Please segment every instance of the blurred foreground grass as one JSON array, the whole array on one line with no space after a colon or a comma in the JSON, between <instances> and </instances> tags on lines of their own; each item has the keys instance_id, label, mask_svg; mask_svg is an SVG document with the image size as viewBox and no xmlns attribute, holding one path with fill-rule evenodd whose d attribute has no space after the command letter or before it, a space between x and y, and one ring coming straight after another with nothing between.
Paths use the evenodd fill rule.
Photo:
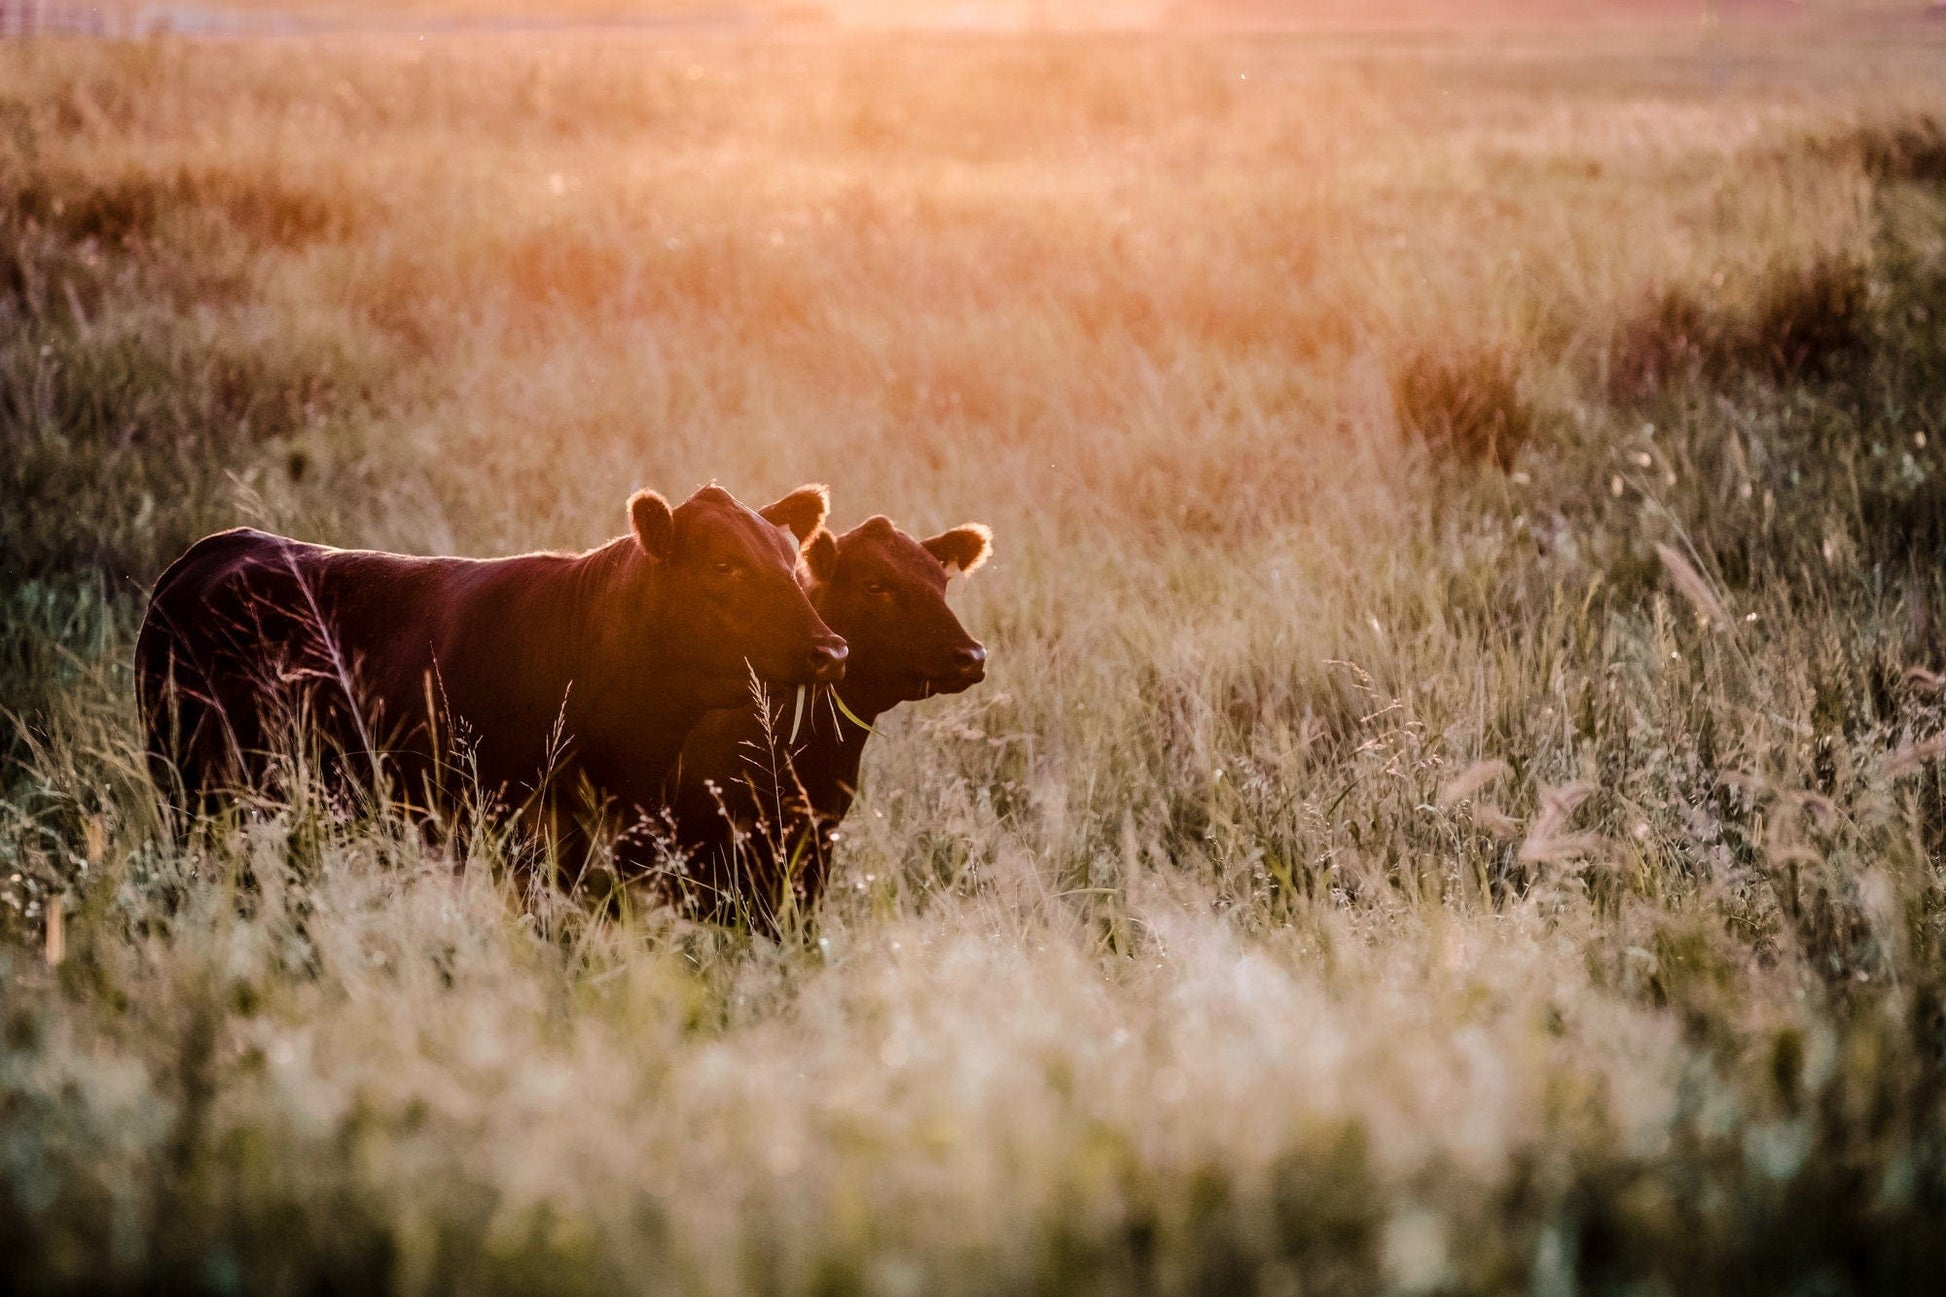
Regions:
<instances>
[{"instance_id":1,"label":"blurred foreground grass","mask_svg":"<svg viewBox=\"0 0 1946 1297\"><path fill-rule=\"evenodd\" d=\"M566 41L22 44L0 48L0 1269L8 1287L723 1292L1917 1290L1946 1263L1945 805L1946 163L1935 42L1571 50L1564 44L901 39L785 43ZM985 687L890 717L818 928L781 948L650 912L613 917L523 880L491 840L454 855L390 820L345 822L310 801L260 810L187 853L160 836L138 753L126 662L146 583L199 533L246 521L333 542L472 553L590 544L617 532L633 484L679 492L714 476L749 499L828 477L841 525L882 509L918 530L989 521L1000 556L958 599L996 658ZM43 958L58 902L64 961Z\"/></svg>"}]
</instances>

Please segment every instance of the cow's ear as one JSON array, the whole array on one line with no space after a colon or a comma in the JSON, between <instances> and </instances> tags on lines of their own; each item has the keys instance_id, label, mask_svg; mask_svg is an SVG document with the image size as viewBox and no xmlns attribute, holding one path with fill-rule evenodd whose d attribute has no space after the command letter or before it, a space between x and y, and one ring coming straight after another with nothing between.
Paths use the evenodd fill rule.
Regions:
<instances>
[{"instance_id":1,"label":"cow's ear","mask_svg":"<svg viewBox=\"0 0 1946 1297\"><path fill-rule=\"evenodd\" d=\"M991 530L983 524L965 524L923 541L922 545L945 566L958 569L961 573L971 574L986 562L991 552Z\"/></svg>"},{"instance_id":2,"label":"cow's ear","mask_svg":"<svg viewBox=\"0 0 1946 1297\"><path fill-rule=\"evenodd\" d=\"M820 527L804 548L804 556L813 579L819 582L830 582L835 576L839 555L835 538L828 529Z\"/></svg>"},{"instance_id":3,"label":"cow's ear","mask_svg":"<svg viewBox=\"0 0 1946 1297\"><path fill-rule=\"evenodd\" d=\"M829 505L828 487L821 484L807 484L798 488L779 500L759 510L760 515L773 524L789 529L802 545L810 540L821 527L828 515Z\"/></svg>"},{"instance_id":4,"label":"cow's ear","mask_svg":"<svg viewBox=\"0 0 1946 1297\"><path fill-rule=\"evenodd\" d=\"M634 534L644 553L654 561L665 561L670 557L673 547L673 514L666 500L658 493L646 489L635 492L629 499L629 511Z\"/></svg>"}]
</instances>

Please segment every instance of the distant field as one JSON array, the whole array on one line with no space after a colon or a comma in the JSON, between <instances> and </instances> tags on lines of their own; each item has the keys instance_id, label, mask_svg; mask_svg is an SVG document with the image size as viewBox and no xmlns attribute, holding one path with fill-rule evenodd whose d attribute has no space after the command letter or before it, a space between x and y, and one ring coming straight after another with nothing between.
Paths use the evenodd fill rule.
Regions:
<instances>
[{"instance_id":1,"label":"distant field","mask_svg":"<svg viewBox=\"0 0 1946 1297\"><path fill-rule=\"evenodd\" d=\"M1839 40L1699 30L1583 46L1565 37L639 39L626 37L0 43L0 1288L672 1292L1918 1291L1946 1259L1946 294L1946 36L1915 27ZM139 756L128 663L147 583L197 535L244 521L328 542L475 555L594 544L620 531L633 486L682 493L713 477L751 500L828 479L841 527L883 510L918 532L991 523L998 555L954 600L994 657L985 685L888 716L825 908L782 944L555 891L493 839L457 850L303 796L237 817L185 852L163 835Z\"/></svg>"},{"instance_id":2,"label":"distant field","mask_svg":"<svg viewBox=\"0 0 1946 1297\"><path fill-rule=\"evenodd\" d=\"M719 20L734 16L761 18L781 7L770 0L579 0L557 0L544 6L517 0L404 0L378 5L347 0L216 0L207 4L151 5L135 11L152 15L171 13L214 21L229 19L265 23L357 27L483 25L514 23L530 25L699 20Z\"/></svg>"},{"instance_id":3,"label":"distant field","mask_svg":"<svg viewBox=\"0 0 1946 1297\"><path fill-rule=\"evenodd\" d=\"M111 30L197 32L422 29L435 32L459 27L532 29L584 25L725 25L1012 32L1171 30L1182 31L1414 31L1447 39L1470 32L1494 39L1513 29L1579 32L1583 40L1619 30L1698 31L1716 25L1811 34L1830 29L1854 34L1863 26L1905 28L1938 17L1926 0L1618 0L550 0L386 0L107 0L0 0L0 34L12 30L7 17L33 13L55 27L106 19Z\"/></svg>"}]
</instances>

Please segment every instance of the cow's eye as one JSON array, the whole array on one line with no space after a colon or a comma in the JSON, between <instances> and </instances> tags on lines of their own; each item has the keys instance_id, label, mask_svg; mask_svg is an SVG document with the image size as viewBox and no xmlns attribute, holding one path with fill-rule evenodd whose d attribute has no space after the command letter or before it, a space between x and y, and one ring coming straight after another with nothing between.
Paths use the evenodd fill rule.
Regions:
<instances>
[{"instance_id":1,"label":"cow's eye","mask_svg":"<svg viewBox=\"0 0 1946 1297\"><path fill-rule=\"evenodd\" d=\"M733 575L738 570L735 564L730 561L724 560L716 562L713 566L715 573L725 576Z\"/></svg>"},{"instance_id":2,"label":"cow's eye","mask_svg":"<svg viewBox=\"0 0 1946 1297\"><path fill-rule=\"evenodd\" d=\"M882 597L890 592L885 583L878 581L866 581L865 588L867 594L876 597Z\"/></svg>"}]
</instances>

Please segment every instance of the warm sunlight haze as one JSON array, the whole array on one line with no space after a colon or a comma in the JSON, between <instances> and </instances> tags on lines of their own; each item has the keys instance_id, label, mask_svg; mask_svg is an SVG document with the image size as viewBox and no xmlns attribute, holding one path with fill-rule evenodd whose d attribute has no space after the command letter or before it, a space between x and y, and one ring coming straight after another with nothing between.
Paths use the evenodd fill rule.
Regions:
<instances>
[{"instance_id":1,"label":"warm sunlight haze","mask_svg":"<svg viewBox=\"0 0 1946 1297\"><path fill-rule=\"evenodd\" d=\"M241 3L94 6L0 0L0 1291L935 1294L1921 1293L1946 1264L1946 22L1927 4L1262 0Z\"/></svg>"}]
</instances>

